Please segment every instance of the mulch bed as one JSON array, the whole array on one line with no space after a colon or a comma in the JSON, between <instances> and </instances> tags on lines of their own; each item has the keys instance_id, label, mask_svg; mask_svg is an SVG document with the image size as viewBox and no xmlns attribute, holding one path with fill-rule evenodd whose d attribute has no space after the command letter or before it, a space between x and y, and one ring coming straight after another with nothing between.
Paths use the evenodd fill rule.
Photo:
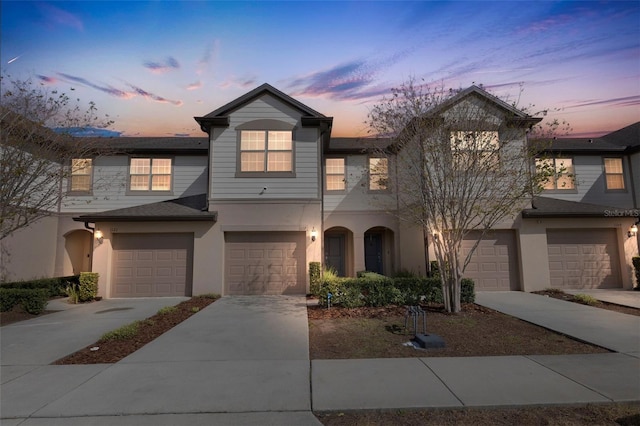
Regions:
<instances>
[{"instance_id":1,"label":"mulch bed","mask_svg":"<svg viewBox=\"0 0 640 426\"><path fill-rule=\"evenodd\" d=\"M473 304L463 304L463 311L457 314L445 313L441 305L425 306L427 313L427 332L442 337L447 345L442 349L417 350L404 344L412 338L412 334L405 334L404 326L405 308L400 306L373 308L368 307L347 309L339 307L325 308L316 305L308 307L310 350L310 359L342 359L416 357L448 357L577 354L588 353L607 353L606 349L585 343L484 307Z\"/></svg>"},{"instance_id":2,"label":"mulch bed","mask_svg":"<svg viewBox=\"0 0 640 426\"><path fill-rule=\"evenodd\" d=\"M594 305L588 305L599 308L635 316L640 316L640 309L635 308L602 301L598 301ZM544 290L540 291L535 291L531 293L551 297L557 299L580 304L585 304L575 299L574 295L558 291L550 290Z\"/></svg>"},{"instance_id":3,"label":"mulch bed","mask_svg":"<svg viewBox=\"0 0 640 426\"><path fill-rule=\"evenodd\" d=\"M176 305L176 311L154 315L140 322L137 334L131 339L100 341L56 361L51 364L58 365L116 363L145 345L215 301L216 299L204 297L194 297ZM97 350L90 349L98 346Z\"/></svg>"}]
</instances>

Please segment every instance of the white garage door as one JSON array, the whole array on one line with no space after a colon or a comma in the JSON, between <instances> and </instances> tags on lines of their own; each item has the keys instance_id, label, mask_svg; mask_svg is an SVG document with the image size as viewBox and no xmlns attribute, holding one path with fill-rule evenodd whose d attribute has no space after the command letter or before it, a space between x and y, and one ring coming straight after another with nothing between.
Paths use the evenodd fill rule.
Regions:
<instances>
[{"instance_id":1,"label":"white garage door","mask_svg":"<svg viewBox=\"0 0 640 426\"><path fill-rule=\"evenodd\" d=\"M515 234L512 230L497 230L487 233L476 249L464 273L464 278L471 278L475 283L475 290L480 291L507 291L520 289L517 250ZM471 232L463 242L463 256L467 255L477 239L477 232Z\"/></svg>"},{"instance_id":2,"label":"white garage door","mask_svg":"<svg viewBox=\"0 0 640 426\"><path fill-rule=\"evenodd\" d=\"M187 296L191 295L192 268L193 262L193 234L113 234L113 270L111 286L111 297L152 297Z\"/></svg>"},{"instance_id":3,"label":"white garage door","mask_svg":"<svg viewBox=\"0 0 640 426\"><path fill-rule=\"evenodd\" d=\"M550 281L553 288L585 289L598 288L617 288L622 287L619 264L616 233L616 229L585 229L559 230L548 229L547 236L550 276Z\"/></svg>"},{"instance_id":4,"label":"white garage door","mask_svg":"<svg viewBox=\"0 0 640 426\"><path fill-rule=\"evenodd\" d=\"M305 232L226 232L225 237L225 294L232 295L279 294L304 294L306 290L306 257Z\"/></svg>"}]
</instances>

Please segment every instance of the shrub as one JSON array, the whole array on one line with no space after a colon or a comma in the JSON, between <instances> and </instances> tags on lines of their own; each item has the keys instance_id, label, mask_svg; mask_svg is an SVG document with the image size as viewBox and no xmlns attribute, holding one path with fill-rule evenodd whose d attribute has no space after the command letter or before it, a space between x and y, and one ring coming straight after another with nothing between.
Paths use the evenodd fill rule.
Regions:
<instances>
[{"instance_id":1,"label":"shrub","mask_svg":"<svg viewBox=\"0 0 640 426\"><path fill-rule=\"evenodd\" d=\"M416 305L420 303L443 303L441 283L439 278L390 278L375 274L366 273L358 279L350 278L333 277L322 280L319 297L320 306L327 306L327 294L332 293L332 305L338 305L346 307L369 306L383 306L391 304L402 305ZM461 292L461 303L473 303L475 299L475 292L473 280L463 278Z\"/></svg>"},{"instance_id":2,"label":"shrub","mask_svg":"<svg viewBox=\"0 0 640 426\"><path fill-rule=\"evenodd\" d=\"M72 276L49 278L37 279L24 281L1 283L0 288L4 288L8 289L12 288L17 289L48 289L50 297L63 296L67 295L66 291L67 287L73 284L78 284L79 280L79 275Z\"/></svg>"},{"instance_id":3,"label":"shrub","mask_svg":"<svg viewBox=\"0 0 640 426\"><path fill-rule=\"evenodd\" d=\"M49 290L44 288L20 289L22 288L0 288L0 311L4 312L13 309L14 306L19 305L28 313L36 315L44 311L48 302L49 296Z\"/></svg>"},{"instance_id":4,"label":"shrub","mask_svg":"<svg viewBox=\"0 0 640 426\"><path fill-rule=\"evenodd\" d=\"M640 290L640 257L634 257L633 256L632 261L635 271L636 284L634 288L634 290Z\"/></svg>"},{"instance_id":5,"label":"shrub","mask_svg":"<svg viewBox=\"0 0 640 426\"><path fill-rule=\"evenodd\" d=\"M393 275L393 278L417 278L418 276L414 273L411 271L404 269L402 269L398 271Z\"/></svg>"},{"instance_id":6,"label":"shrub","mask_svg":"<svg viewBox=\"0 0 640 426\"><path fill-rule=\"evenodd\" d=\"M160 308L156 313L160 315L169 314L177 311L179 309L175 306L165 306L167 307Z\"/></svg>"},{"instance_id":7,"label":"shrub","mask_svg":"<svg viewBox=\"0 0 640 426\"><path fill-rule=\"evenodd\" d=\"M591 296L586 294L577 294L573 296L573 300L579 303L591 306L598 304L598 300Z\"/></svg>"},{"instance_id":8,"label":"shrub","mask_svg":"<svg viewBox=\"0 0 640 426\"><path fill-rule=\"evenodd\" d=\"M82 303L93 300L96 298L98 290L98 282L99 274L90 272L83 272L80 274L79 283L77 288L78 296L78 301Z\"/></svg>"},{"instance_id":9,"label":"shrub","mask_svg":"<svg viewBox=\"0 0 640 426\"><path fill-rule=\"evenodd\" d=\"M77 289L77 286L73 285L69 285L66 290L68 297L68 302L71 304L78 304L79 302L79 297Z\"/></svg>"},{"instance_id":10,"label":"shrub","mask_svg":"<svg viewBox=\"0 0 640 426\"><path fill-rule=\"evenodd\" d=\"M135 322L122 326L116 329L103 334L99 340L99 342L103 342L115 340L124 340L129 339L136 336L138 332L140 325L140 321L135 321Z\"/></svg>"},{"instance_id":11,"label":"shrub","mask_svg":"<svg viewBox=\"0 0 640 426\"><path fill-rule=\"evenodd\" d=\"M208 293L204 294L196 296L197 297L203 298L216 300L220 298L221 297L219 294L213 293Z\"/></svg>"},{"instance_id":12,"label":"shrub","mask_svg":"<svg viewBox=\"0 0 640 426\"><path fill-rule=\"evenodd\" d=\"M321 262L309 262L310 288L310 292L312 295L319 296L320 289L321 283Z\"/></svg>"}]
</instances>

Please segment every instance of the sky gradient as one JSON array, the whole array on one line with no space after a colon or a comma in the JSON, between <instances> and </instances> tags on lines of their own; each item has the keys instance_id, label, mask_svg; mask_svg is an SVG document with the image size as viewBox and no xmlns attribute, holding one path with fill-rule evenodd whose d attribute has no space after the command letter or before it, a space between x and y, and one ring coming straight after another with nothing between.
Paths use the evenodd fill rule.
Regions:
<instances>
[{"instance_id":1,"label":"sky gradient","mask_svg":"<svg viewBox=\"0 0 640 426\"><path fill-rule=\"evenodd\" d=\"M204 136L192 117L202 116L265 82L270 84L325 115L334 117L333 136L363 136L368 131L364 123L369 109L393 88L412 77L458 89L481 84L494 94L537 109L561 110L551 115L571 122L573 136L596 137L640 120L640 1L536 2L462 2L214 2L194 1L172 2L115 2L1 1L0 56L2 71L18 79L31 77L49 87L73 93L84 102L92 101L116 122L111 128L125 136Z\"/></svg>"}]
</instances>

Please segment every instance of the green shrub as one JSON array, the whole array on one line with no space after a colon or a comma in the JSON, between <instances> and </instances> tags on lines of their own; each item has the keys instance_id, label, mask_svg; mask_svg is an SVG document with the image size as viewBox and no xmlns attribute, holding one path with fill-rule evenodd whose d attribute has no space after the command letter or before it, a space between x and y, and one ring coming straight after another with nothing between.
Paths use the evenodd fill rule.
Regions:
<instances>
[{"instance_id":1,"label":"green shrub","mask_svg":"<svg viewBox=\"0 0 640 426\"><path fill-rule=\"evenodd\" d=\"M79 302L87 302L95 299L97 295L98 289L98 284L99 274L91 272L83 272L80 274L79 283L77 289Z\"/></svg>"},{"instance_id":2,"label":"green shrub","mask_svg":"<svg viewBox=\"0 0 640 426\"><path fill-rule=\"evenodd\" d=\"M219 294L213 293L208 293L204 294L196 296L197 297L211 299L216 300L220 298L221 297Z\"/></svg>"},{"instance_id":3,"label":"green shrub","mask_svg":"<svg viewBox=\"0 0 640 426\"><path fill-rule=\"evenodd\" d=\"M598 304L598 300L591 296L586 294L577 294L573 296L573 300L579 303L591 306Z\"/></svg>"},{"instance_id":4,"label":"green shrub","mask_svg":"<svg viewBox=\"0 0 640 426\"><path fill-rule=\"evenodd\" d=\"M393 278L417 278L418 276L414 273L413 272L406 269L402 269L398 271L393 275Z\"/></svg>"},{"instance_id":5,"label":"green shrub","mask_svg":"<svg viewBox=\"0 0 640 426\"><path fill-rule=\"evenodd\" d=\"M177 311L179 309L175 306L165 306L167 307L160 308L156 313L160 315L169 314Z\"/></svg>"},{"instance_id":6,"label":"green shrub","mask_svg":"<svg viewBox=\"0 0 640 426\"><path fill-rule=\"evenodd\" d=\"M49 290L45 288L34 288L30 289L12 288L0 288L0 311L4 312L13 309L15 305L20 305L22 309L31 314L37 315L44 311L48 302L49 296Z\"/></svg>"},{"instance_id":7,"label":"green shrub","mask_svg":"<svg viewBox=\"0 0 640 426\"><path fill-rule=\"evenodd\" d=\"M309 262L310 288L310 293L315 296L319 296L320 289L321 283L321 262Z\"/></svg>"},{"instance_id":8,"label":"green shrub","mask_svg":"<svg viewBox=\"0 0 640 426\"><path fill-rule=\"evenodd\" d=\"M635 271L636 284L634 288L634 290L640 290L640 257L634 257L633 256L632 261Z\"/></svg>"},{"instance_id":9,"label":"green shrub","mask_svg":"<svg viewBox=\"0 0 640 426\"><path fill-rule=\"evenodd\" d=\"M13 282L9 282L0 284L0 288L29 289L48 289L50 297L65 296L67 295L66 290L68 286L79 283L79 275L51 278L36 279L32 280Z\"/></svg>"},{"instance_id":10,"label":"green shrub","mask_svg":"<svg viewBox=\"0 0 640 426\"><path fill-rule=\"evenodd\" d=\"M31 291L31 294L27 297L22 299L21 304L22 309L27 312L34 315L38 315L44 311L48 303L49 297L49 291L45 289L36 289Z\"/></svg>"},{"instance_id":11,"label":"green shrub","mask_svg":"<svg viewBox=\"0 0 640 426\"><path fill-rule=\"evenodd\" d=\"M336 277L322 280L319 297L319 304L327 307L327 294L332 293L332 305L338 305L346 307L369 306L383 306L392 304L399 305L416 305L420 303L443 303L441 283L439 278L389 278L376 274L370 275L368 273L357 279ZM469 279L463 279L461 285L461 303L473 303L475 299L474 282Z\"/></svg>"},{"instance_id":12,"label":"green shrub","mask_svg":"<svg viewBox=\"0 0 640 426\"><path fill-rule=\"evenodd\" d=\"M99 342L103 342L115 340L124 340L129 339L135 337L138 332L140 325L141 321L135 321L135 322L122 326L116 329L103 334L99 340Z\"/></svg>"},{"instance_id":13,"label":"green shrub","mask_svg":"<svg viewBox=\"0 0 640 426\"><path fill-rule=\"evenodd\" d=\"M68 297L68 302L71 304L78 304L79 302L79 297L77 289L78 287L74 285L69 285L66 290Z\"/></svg>"}]
</instances>

